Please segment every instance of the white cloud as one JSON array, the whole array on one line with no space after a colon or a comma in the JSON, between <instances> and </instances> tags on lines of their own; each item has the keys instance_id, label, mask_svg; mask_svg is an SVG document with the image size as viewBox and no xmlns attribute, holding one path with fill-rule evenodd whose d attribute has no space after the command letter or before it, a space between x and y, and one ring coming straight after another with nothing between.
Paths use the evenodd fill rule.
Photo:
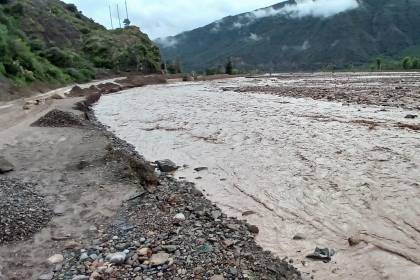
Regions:
<instances>
[{"instance_id":1,"label":"white cloud","mask_svg":"<svg viewBox=\"0 0 420 280\"><path fill-rule=\"evenodd\" d=\"M358 4L357 0L296 0L296 4L289 4L280 9L275 9L272 7L258 9L240 16L237 22L234 22L231 28L234 29L249 25L256 21L257 19L279 15L289 16L293 18L309 16L320 17L326 18L351 9L357 8L359 4Z\"/></svg>"},{"instance_id":2,"label":"white cloud","mask_svg":"<svg viewBox=\"0 0 420 280\"><path fill-rule=\"evenodd\" d=\"M178 44L178 40L174 37L163 37L155 40L155 42L161 46L165 47L166 48L174 47Z\"/></svg>"},{"instance_id":3,"label":"white cloud","mask_svg":"<svg viewBox=\"0 0 420 280\"><path fill-rule=\"evenodd\" d=\"M311 16L318 17L329 17L345 11L357 8L359 4L358 4L357 0L318 0L314 1L310 0L296 0L297 5L287 5L284 9L285 13L290 13L290 16L297 17Z\"/></svg>"},{"instance_id":4,"label":"white cloud","mask_svg":"<svg viewBox=\"0 0 420 280\"><path fill-rule=\"evenodd\" d=\"M244 17L248 18L250 22L252 22L259 18L268 17L278 15L286 15L292 17L303 17L307 16L322 17L324 18L332 16L342 12L357 8L359 5L357 0L296 0L296 4L288 4L284 7L280 9L275 9L271 7L268 8L258 9L252 12L248 13Z\"/></svg>"},{"instance_id":5,"label":"white cloud","mask_svg":"<svg viewBox=\"0 0 420 280\"><path fill-rule=\"evenodd\" d=\"M301 44L303 45L284 45L281 47L282 51L286 51L291 49L297 51L304 51L310 48L311 46L309 41L307 40L306 40Z\"/></svg>"},{"instance_id":6,"label":"white cloud","mask_svg":"<svg viewBox=\"0 0 420 280\"><path fill-rule=\"evenodd\" d=\"M251 33L249 37L248 36L249 40L254 41L259 41L263 39L262 37L254 33Z\"/></svg>"}]
</instances>

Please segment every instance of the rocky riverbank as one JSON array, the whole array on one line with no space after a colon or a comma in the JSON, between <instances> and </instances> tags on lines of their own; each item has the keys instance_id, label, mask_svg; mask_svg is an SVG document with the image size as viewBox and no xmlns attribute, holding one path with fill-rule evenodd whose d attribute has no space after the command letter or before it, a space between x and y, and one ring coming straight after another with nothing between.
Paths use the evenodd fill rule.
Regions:
<instances>
[{"instance_id":1,"label":"rocky riverbank","mask_svg":"<svg viewBox=\"0 0 420 280\"><path fill-rule=\"evenodd\" d=\"M258 228L241 221L227 217L189 182L176 180L169 174L155 175L154 167L137 154L132 146L114 137L94 121L90 113L75 111L74 107L86 109L85 97L67 97L63 99L52 99L23 113L20 103L7 104L0 113L5 116L16 111L16 121L7 123L6 116L0 124L0 152L15 165L15 170L7 174L2 184L2 192L11 188L9 183L19 178L35 183L34 189L53 212L52 218L46 211L45 219L50 221L44 228L34 227L34 235L26 236L27 241L13 242L8 241L0 247L0 279L208 279L301 279L301 275L292 265L293 261L286 259L280 260L257 245L254 238L258 233ZM0 203L7 206L2 198ZM25 201L30 203L36 199Z\"/></svg>"}]
</instances>

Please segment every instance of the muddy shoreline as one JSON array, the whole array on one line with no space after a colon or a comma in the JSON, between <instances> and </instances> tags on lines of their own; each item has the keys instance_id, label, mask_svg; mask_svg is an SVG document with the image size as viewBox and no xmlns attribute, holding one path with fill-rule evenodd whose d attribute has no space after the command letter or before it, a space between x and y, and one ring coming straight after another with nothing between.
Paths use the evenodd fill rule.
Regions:
<instances>
[{"instance_id":1,"label":"muddy shoreline","mask_svg":"<svg viewBox=\"0 0 420 280\"><path fill-rule=\"evenodd\" d=\"M23 178L38 185L37 192L44 197L55 214L48 226L27 240L19 243L8 243L0 246L0 279L229 279L301 279L301 274L292 266L293 260L280 260L256 244L255 239L258 229L236 219L229 218L203 196L192 183L175 180L169 175L156 176L154 169L135 150L133 146L115 136L98 123L90 110L79 114L72 108L78 103L85 101L80 98L69 98L62 100L53 100L32 112L33 116L26 115L21 122L12 125L8 124L0 133L5 136L0 144L0 151L16 166L15 171L1 176L7 178ZM81 127L30 127L32 123L53 109L71 112L87 124ZM123 260L115 260L115 254L124 255ZM6 113L16 108L10 107ZM90 107L77 106L86 109Z\"/></svg>"}]
</instances>

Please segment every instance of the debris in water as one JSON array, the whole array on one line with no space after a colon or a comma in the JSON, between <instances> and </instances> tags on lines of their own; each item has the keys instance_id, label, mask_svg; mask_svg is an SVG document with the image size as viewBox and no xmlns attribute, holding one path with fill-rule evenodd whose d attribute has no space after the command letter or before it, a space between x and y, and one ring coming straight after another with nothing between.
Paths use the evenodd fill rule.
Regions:
<instances>
[{"instance_id":1,"label":"debris in water","mask_svg":"<svg viewBox=\"0 0 420 280\"><path fill-rule=\"evenodd\" d=\"M316 247L315 252L306 256L306 257L311 259L320 260L324 261L326 263L330 262L332 257L336 253L334 249Z\"/></svg>"}]
</instances>

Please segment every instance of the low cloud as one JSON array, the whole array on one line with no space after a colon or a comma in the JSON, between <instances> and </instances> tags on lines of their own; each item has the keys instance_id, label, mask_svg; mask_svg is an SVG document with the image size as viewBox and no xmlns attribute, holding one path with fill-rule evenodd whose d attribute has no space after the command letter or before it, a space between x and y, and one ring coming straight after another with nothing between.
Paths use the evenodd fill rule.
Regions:
<instances>
[{"instance_id":1,"label":"low cloud","mask_svg":"<svg viewBox=\"0 0 420 280\"><path fill-rule=\"evenodd\" d=\"M262 37L254 33L251 33L249 37L248 36L249 40L254 41L259 41L263 39Z\"/></svg>"},{"instance_id":2,"label":"low cloud","mask_svg":"<svg viewBox=\"0 0 420 280\"><path fill-rule=\"evenodd\" d=\"M178 40L174 37L166 37L162 38L159 38L154 41L157 43L157 44L166 48L174 47L178 44Z\"/></svg>"},{"instance_id":3,"label":"low cloud","mask_svg":"<svg viewBox=\"0 0 420 280\"><path fill-rule=\"evenodd\" d=\"M317 1L309 0L297 0L297 5L288 5L284 7L283 11L293 17L303 17L307 16L322 17L324 18L336 15L336 14L357 8L359 5L357 0L315 0Z\"/></svg>"},{"instance_id":4,"label":"low cloud","mask_svg":"<svg viewBox=\"0 0 420 280\"><path fill-rule=\"evenodd\" d=\"M251 24L258 19L268 17L280 15L284 16L288 16L292 18L299 18L309 16L325 18L330 17L343 12L354 9L359 7L359 4L357 0L295 0L297 4L286 4L282 9L275 9L271 7L260 9L241 15L238 20L232 24L231 29L237 29Z\"/></svg>"},{"instance_id":5,"label":"low cloud","mask_svg":"<svg viewBox=\"0 0 420 280\"><path fill-rule=\"evenodd\" d=\"M306 41L303 42L302 45L295 45L287 46L289 45L284 45L281 47L282 51L292 50L297 51L304 51L310 48L311 47L310 42L306 40Z\"/></svg>"},{"instance_id":6,"label":"low cloud","mask_svg":"<svg viewBox=\"0 0 420 280\"><path fill-rule=\"evenodd\" d=\"M326 18L352 9L358 8L359 4L357 0L296 0L296 4L286 4L283 8L279 9L275 9L271 7L263 9L259 9L244 15L247 17L254 20L260 18L281 15L293 17L292 18L309 16Z\"/></svg>"}]
</instances>

